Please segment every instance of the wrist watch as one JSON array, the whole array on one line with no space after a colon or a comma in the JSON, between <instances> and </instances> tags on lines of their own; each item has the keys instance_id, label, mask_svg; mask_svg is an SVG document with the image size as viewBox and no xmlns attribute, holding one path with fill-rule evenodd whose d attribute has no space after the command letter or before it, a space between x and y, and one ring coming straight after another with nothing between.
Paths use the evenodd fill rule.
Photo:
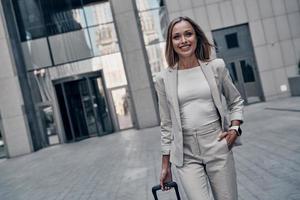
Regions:
<instances>
[{"instance_id":1,"label":"wrist watch","mask_svg":"<svg viewBox=\"0 0 300 200\"><path fill-rule=\"evenodd\" d=\"M238 136L241 136L242 132L241 128L239 127L241 126L232 126L227 130L234 130Z\"/></svg>"}]
</instances>

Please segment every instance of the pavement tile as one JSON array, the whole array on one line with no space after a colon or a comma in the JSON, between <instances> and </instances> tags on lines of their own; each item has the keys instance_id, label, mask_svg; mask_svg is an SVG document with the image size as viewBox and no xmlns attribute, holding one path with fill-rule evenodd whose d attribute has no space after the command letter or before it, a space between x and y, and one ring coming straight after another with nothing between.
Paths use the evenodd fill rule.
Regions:
<instances>
[{"instance_id":1,"label":"pavement tile","mask_svg":"<svg viewBox=\"0 0 300 200\"><path fill-rule=\"evenodd\" d=\"M160 149L160 131L159 127L140 130L129 130L101 137L90 138L76 143L57 145L20 157L0 161L0 199L9 200L115 200L152 200L151 187L159 182L159 176L161 164ZM245 122L242 126L243 130L243 146L234 148L240 200L280 200L284 199L293 200L300 199L300 97L291 97L249 105L245 107ZM159 192L160 200L175 200L174 190L169 192ZM186 198L179 183L181 195ZM177 180L176 171L173 178Z\"/></svg>"}]
</instances>

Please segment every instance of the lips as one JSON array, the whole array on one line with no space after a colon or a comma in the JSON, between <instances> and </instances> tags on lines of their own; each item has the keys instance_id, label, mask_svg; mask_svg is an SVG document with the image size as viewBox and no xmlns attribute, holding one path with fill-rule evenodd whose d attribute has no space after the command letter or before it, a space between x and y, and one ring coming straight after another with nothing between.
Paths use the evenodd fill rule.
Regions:
<instances>
[{"instance_id":1,"label":"lips","mask_svg":"<svg viewBox=\"0 0 300 200\"><path fill-rule=\"evenodd\" d=\"M192 46L190 45L185 45L178 47L182 50L187 50Z\"/></svg>"}]
</instances>

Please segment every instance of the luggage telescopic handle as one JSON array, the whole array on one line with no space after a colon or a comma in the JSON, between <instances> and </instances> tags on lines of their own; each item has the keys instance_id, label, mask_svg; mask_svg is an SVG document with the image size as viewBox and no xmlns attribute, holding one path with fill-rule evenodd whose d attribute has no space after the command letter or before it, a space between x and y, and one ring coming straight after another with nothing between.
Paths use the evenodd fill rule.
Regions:
<instances>
[{"instance_id":1,"label":"luggage telescopic handle","mask_svg":"<svg viewBox=\"0 0 300 200\"><path fill-rule=\"evenodd\" d=\"M173 182L169 182L164 185L167 187L174 188L175 190L176 195L177 199L177 200L181 200L178 189L178 186L176 182L172 181ZM152 192L155 200L158 200L157 193L158 190L161 190L161 186L159 185L154 186L152 188Z\"/></svg>"}]
</instances>

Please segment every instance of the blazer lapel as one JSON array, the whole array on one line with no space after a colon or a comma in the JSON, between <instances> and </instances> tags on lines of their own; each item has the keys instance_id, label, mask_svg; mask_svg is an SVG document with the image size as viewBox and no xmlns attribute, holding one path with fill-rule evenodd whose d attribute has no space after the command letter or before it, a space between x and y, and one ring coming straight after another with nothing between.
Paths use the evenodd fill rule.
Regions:
<instances>
[{"instance_id":1,"label":"blazer lapel","mask_svg":"<svg viewBox=\"0 0 300 200\"><path fill-rule=\"evenodd\" d=\"M214 75L214 74L211 68L212 66L209 65L209 63L203 63L200 61L199 60L200 65L205 77L206 77L208 84L210 88L213 100L222 118L223 113L222 109L222 105L220 97L220 93L218 89Z\"/></svg>"},{"instance_id":2,"label":"blazer lapel","mask_svg":"<svg viewBox=\"0 0 300 200\"><path fill-rule=\"evenodd\" d=\"M169 68L169 72L167 77L168 87L168 88L170 92L170 99L172 104L173 110L174 108L175 116L176 117L180 130L181 128L181 123L180 114L178 98L178 75L177 66L175 66L174 69Z\"/></svg>"}]
</instances>

